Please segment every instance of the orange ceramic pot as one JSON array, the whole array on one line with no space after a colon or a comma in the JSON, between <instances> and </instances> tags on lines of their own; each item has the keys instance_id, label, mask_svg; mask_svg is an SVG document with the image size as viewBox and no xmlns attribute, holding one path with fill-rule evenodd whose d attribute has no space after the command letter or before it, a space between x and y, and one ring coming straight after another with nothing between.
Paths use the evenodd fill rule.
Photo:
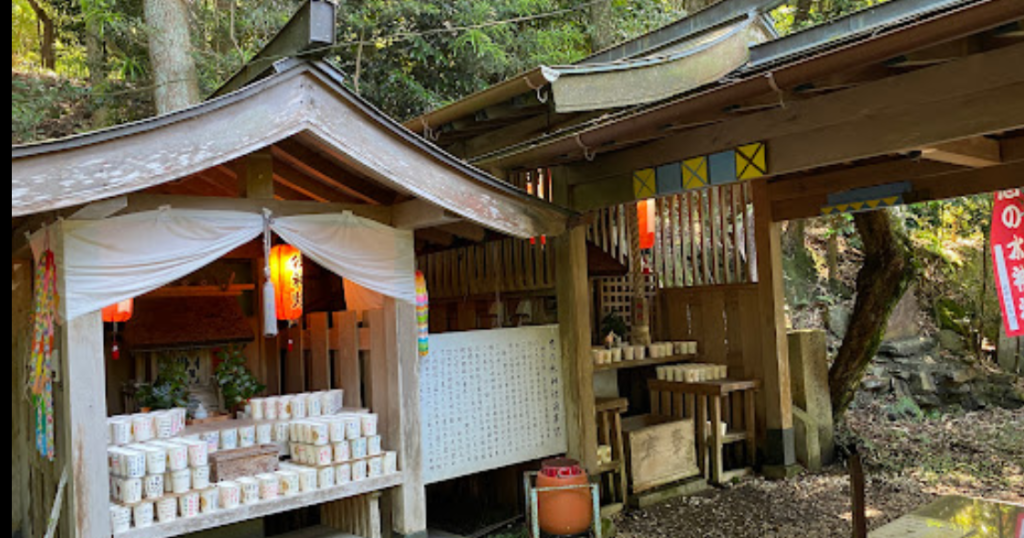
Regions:
<instances>
[{"instance_id":1,"label":"orange ceramic pot","mask_svg":"<svg viewBox=\"0 0 1024 538\"><path fill-rule=\"evenodd\" d=\"M590 488L580 488L562 491L544 492L538 493L538 517L541 530L546 534L558 536L573 536L585 533L589 530L593 521L593 502ZM565 459L557 459L544 462L537 479L537 488L555 488L573 486L585 486L589 484L589 478L576 461Z\"/></svg>"}]
</instances>

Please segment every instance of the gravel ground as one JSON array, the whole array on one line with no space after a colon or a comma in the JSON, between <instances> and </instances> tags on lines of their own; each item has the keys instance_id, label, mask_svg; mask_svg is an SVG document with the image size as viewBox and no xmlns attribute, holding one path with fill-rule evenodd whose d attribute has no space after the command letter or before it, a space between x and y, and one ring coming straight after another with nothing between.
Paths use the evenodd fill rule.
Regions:
<instances>
[{"instance_id":1,"label":"gravel ground","mask_svg":"<svg viewBox=\"0 0 1024 538\"><path fill-rule=\"evenodd\" d=\"M849 426L865 448L868 477L867 496L869 526L872 530L944 495L958 494L1024 504L1024 411L991 410L974 413L892 420L891 401L849 412ZM616 519L620 538L818 538L851 536L849 480L843 465L836 465L817 475L803 475L787 481L772 482L756 477L725 488L717 488L692 497L674 500L652 508L623 514Z\"/></svg>"}]
</instances>

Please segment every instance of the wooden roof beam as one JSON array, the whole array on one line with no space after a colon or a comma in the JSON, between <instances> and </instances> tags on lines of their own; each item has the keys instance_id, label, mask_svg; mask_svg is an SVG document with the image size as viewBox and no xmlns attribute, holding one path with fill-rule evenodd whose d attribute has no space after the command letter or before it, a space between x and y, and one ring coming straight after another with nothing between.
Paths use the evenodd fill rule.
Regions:
<instances>
[{"instance_id":1,"label":"wooden roof beam","mask_svg":"<svg viewBox=\"0 0 1024 538\"><path fill-rule=\"evenodd\" d=\"M455 238L453 234L449 233L434 228L432 229L420 229L415 232L416 239L425 241L432 244L447 248L453 246Z\"/></svg>"},{"instance_id":2,"label":"wooden roof beam","mask_svg":"<svg viewBox=\"0 0 1024 538\"><path fill-rule=\"evenodd\" d=\"M286 140L280 142L273 147L274 156L302 173L346 194L372 204L387 205L393 201L395 195L390 190L370 180L361 178L345 170L320 153L305 146L293 140Z\"/></svg>"},{"instance_id":3,"label":"wooden roof beam","mask_svg":"<svg viewBox=\"0 0 1024 538\"><path fill-rule=\"evenodd\" d=\"M425 200L412 200L394 206L393 223L394 228L409 230L418 230L461 222L463 218Z\"/></svg>"},{"instance_id":4,"label":"wooden roof beam","mask_svg":"<svg viewBox=\"0 0 1024 538\"><path fill-rule=\"evenodd\" d=\"M487 230L479 225L467 222L459 222L440 226L436 228L441 231L447 233L475 242L481 242L486 238Z\"/></svg>"},{"instance_id":5,"label":"wooden roof beam","mask_svg":"<svg viewBox=\"0 0 1024 538\"><path fill-rule=\"evenodd\" d=\"M978 168L1002 164L1001 147L999 140L983 137L974 137L972 138L945 143L927 147L922 149L922 157L929 160L948 163L973 168Z\"/></svg>"},{"instance_id":6,"label":"wooden roof beam","mask_svg":"<svg viewBox=\"0 0 1024 538\"><path fill-rule=\"evenodd\" d=\"M278 187L284 187L294 192L300 193L308 199L325 202L364 203L363 199L350 196L344 191L338 190L309 177L282 160L274 159L274 178Z\"/></svg>"}]
</instances>

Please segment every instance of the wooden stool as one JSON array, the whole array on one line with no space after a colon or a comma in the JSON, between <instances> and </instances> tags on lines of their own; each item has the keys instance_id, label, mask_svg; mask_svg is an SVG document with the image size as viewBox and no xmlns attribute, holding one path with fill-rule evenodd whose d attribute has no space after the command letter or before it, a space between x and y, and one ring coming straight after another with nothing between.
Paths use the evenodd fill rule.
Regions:
<instances>
[{"instance_id":1,"label":"wooden stool","mask_svg":"<svg viewBox=\"0 0 1024 538\"><path fill-rule=\"evenodd\" d=\"M621 415L627 411L629 404L626 398L611 398L603 399L599 398L596 402L596 415L598 426L598 446L610 446L612 450L612 461L599 466L596 473L602 477L602 482L608 494L606 506L624 505L628 496L628 487L626 469L626 457L624 448L622 422Z\"/></svg>"},{"instance_id":2,"label":"wooden stool","mask_svg":"<svg viewBox=\"0 0 1024 538\"><path fill-rule=\"evenodd\" d=\"M722 484L736 477L750 474L755 463L756 453L755 393L759 388L759 381L724 380L690 383L651 380L648 384L651 395L652 411L654 415L694 419L699 465L705 477L713 484ZM745 460L747 467L724 472L724 446L741 443L745 446ZM731 427L729 431L723 433L721 428L727 411ZM707 426L710 421L710 432Z\"/></svg>"}]
</instances>

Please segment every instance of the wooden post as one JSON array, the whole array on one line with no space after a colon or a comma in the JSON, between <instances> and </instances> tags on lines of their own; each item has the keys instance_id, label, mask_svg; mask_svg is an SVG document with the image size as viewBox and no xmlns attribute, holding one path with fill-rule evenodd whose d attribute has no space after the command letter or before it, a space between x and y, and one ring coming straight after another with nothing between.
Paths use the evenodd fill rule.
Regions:
<instances>
[{"instance_id":1,"label":"wooden post","mask_svg":"<svg viewBox=\"0 0 1024 538\"><path fill-rule=\"evenodd\" d=\"M415 306L389 298L385 299L383 316L387 343L387 419L385 432L387 441L398 450L399 464L404 476L404 484L393 492L391 502L393 513L393 528L397 536L426 538L427 522L426 491L423 476L418 345Z\"/></svg>"},{"instance_id":2,"label":"wooden post","mask_svg":"<svg viewBox=\"0 0 1024 538\"><path fill-rule=\"evenodd\" d=\"M270 150L261 150L244 157L246 197L250 199L274 200L273 156Z\"/></svg>"},{"instance_id":3,"label":"wooden post","mask_svg":"<svg viewBox=\"0 0 1024 538\"><path fill-rule=\"evenodd\" d=\"M105 386L104 339L101 313L97 311L66 322L63 328L60 363L63 392L62 405L56 409L58 426L57 437L63 437L57 445L67 453L57 455L66 464L69 475L67 499L61 519L70 531L70 538L106 537L112 534L109 509L110 488L107 464L107 410L105 390L96 389ZM61 230L56 255L61 298L67 298L63 252L63 233ZM66 301L61 308L66 313Z\"/></svg>"},{"instance_id":4,"label":"wooden post","mask_svg":"<svg viewBox=\"0 0 1024 538\"><path fill-rule=\"evenodd\" d=\"M863 469L862 458L855 446L853 452L849 459L849 464L851 480L852 520L853 525L852 534L853 538L867 538L866 496L865 493L865 477Z\"/></svg>"},{"instance_id":5,"label":"wooden post","mask_svg":"<svg viewBox=\"0 0 1024 538\"><path fill-rule=\"evenodd\" d=\"M24 393L24 385L25 369L31 344L31 323L33 294L32 273L32 262L28 260L12 260L12 319L11 392L12 464L12 533L21 530L24 536L35 536L29 526L31 521L29 496L29 432L27 426L27 416L28 410Z\"/></svg>"},{"instance_id":6,"label":"wooden post","mask_svg":"<svg viewBox=\"0 0 1024 538\"><path fill-rule=\"evenodd\" d=\"M594 367L590 352L592 341L591 326L588 265L585 227L577 227L566 232L555 240L556 262L556 287L565 388L565 406L569 456L578 460L591 474L597 469L597 438L596 407L594 391ZM560 169L555 171L555 202L571 208L568 188Z\"/></svg>"},{"instance_id":7,"label":"wooden post","mask_svg":"<svg viewBox=\"0 0 1024 538\"><path fill-rule=\"evenodd\" d=\"M796 465L789 364L789 351L786 326L781 243L781 224L774 222L767 177L752 182L758 277L758 288L761 322L763 375L767 438L764 453L765 474L771 476L787 476Z\"/></svg>"},{"instance_id":8,"label":"wooden post","mask_svg":"<svg viewBox=\"0 0 1024 538\"><path fill-rule=\"evenodd\" d=\"M326 313L313 313L308 316L310 337L308 344L310 352L310 382L307 390L318 391L331 389L331 375L329 333L329 321Z\"/></svg>"},{"instance_id":9,"label":"wooden post","mask_svg":"<svg viewBox=\"0 0 1024 538\"><path fill-rule=\"evenodd\" d=\"M333 317L334 330L332 334L337 338L333 346L337 353L334 374L335 379L334 386L344 390L345 405L349 407L359 407L363 405L361 374L359 360L360 340L359 321L357 312L352 311L335 313Z\"/></svg>"}]
</instances>

